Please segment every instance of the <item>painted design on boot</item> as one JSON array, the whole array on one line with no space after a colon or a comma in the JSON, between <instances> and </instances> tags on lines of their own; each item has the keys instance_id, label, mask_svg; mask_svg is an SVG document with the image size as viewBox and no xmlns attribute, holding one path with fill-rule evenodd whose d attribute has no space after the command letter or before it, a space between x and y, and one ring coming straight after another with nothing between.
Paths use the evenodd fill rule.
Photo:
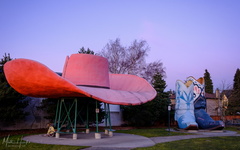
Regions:
<instances>
[{"instance_id":1,"label":"painted design on boot","mask_svg":"<svg viewBox=\"0 0 240 150\"><path fill-rule=\"evenodd\" d=\"M190 83L188 86L188 84L184 84L182 81L178 80L177 79L176 86L176 96L175 115L175 119L178 123L179 128L184 129L197 129L198 126L195 120L194 111L194 106L193 101L194 103L193 92L193 84Z\"/></svg>"},{"instance_id":2,"label":"painted design on boot","mask_svg":"<svg viewBox=\"0 0 240 150\"><path fill-rule=\"evenodd\" d=\"M201 94L201 96L205 96L205 87L204 78L202 78L202 77L197 80L193 77L191 76L189 77L188 77L186 82L192 82L194 86L193 89L194 93L193 93L195 101Z\"/></svg>"},{"instance_id":3,"label":"painted design on boot","mask_svg":"<svg viewBox=\"0 0 240 150\"><path fill-rule=\"evenodd\" d=\"M193 82L194 88L193 87L194 97L194 106L195 110L194 111L197 124L198 122L198 127L201 129L223 129L224 127L224 123L221 121L217 121L213 120L205 110L206 108L205 88L205 86L204 78L202 78L202 77L197 80L193 77L188 77L187 79L188 83L189 81Z\"/></svg>"}]
</instances>

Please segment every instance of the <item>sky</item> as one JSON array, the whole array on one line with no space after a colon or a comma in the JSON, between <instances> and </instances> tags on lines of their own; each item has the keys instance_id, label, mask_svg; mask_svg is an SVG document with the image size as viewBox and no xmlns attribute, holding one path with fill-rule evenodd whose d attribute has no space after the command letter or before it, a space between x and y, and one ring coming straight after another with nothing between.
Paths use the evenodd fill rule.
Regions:
<instances>
[{"instance_id":1,"label":"sky","mask_svg":"<svg viewBox=\"0 0 240 150\"><path fill-rule=\"evenodd\" d=\"M56 72L62 72L66 56L77 53L81 47L89 48L96 53L101 51L110 40L120 39L123 46L128 46L135 40L146 40L150 48L146 59L148 63L159 60L162 62L165 69L166 75L165 79L167 86L166 90L175 90L175 84L176 80L185 80L188 76L192 76L196 78L203 77L206 68L210 74L215 88L224 89L233 84L233 79L237 69L240 68L240 0L122 0L120 1L114 0L29 0L0 0L0 55L4 56L4 53L10 53L11 58L25 58L35 60L47 66L52 70Z\"/></svg>"}]
</instances>

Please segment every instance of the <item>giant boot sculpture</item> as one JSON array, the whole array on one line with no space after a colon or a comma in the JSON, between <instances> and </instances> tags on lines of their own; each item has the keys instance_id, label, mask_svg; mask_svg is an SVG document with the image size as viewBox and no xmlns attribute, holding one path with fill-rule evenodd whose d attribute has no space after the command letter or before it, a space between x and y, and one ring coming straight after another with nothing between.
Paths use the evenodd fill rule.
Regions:
<instances>
[{"instance_id":1,"label":"giant boot sculpture","mask_svg":"<svg viewBox=\"0 0 240 150\"><path fill-rule=\"evenodd\" d=\"M195 120L194 111L194 106L193 101L194 103L193 94L193 84L188 85L179 80L177 80L176 85L176 96L175 115L175 119L178 123L179 128L183 129L192 130L198 129L198 126Z\"/></svg>"},{"instance_id":2,"label":"giant boot sculpture","mask_svg":"<svg viewBox=\"0 0 240 150\"><path fill-rule=\"evenodd\" d=\"M193 82L194 88L193 86L194 98L194 106L195 110L194 111L197 124L198 122L198 126L201 130L202 129L220 130L224 128L224 123L221 121L217 121L213 120L205 110L206 108L205 88L205 85L204 78L199 78L197 81L196 79L192 77L188 77L187 79L188 83L189 81Z\"/></svg>"}]
</instances>

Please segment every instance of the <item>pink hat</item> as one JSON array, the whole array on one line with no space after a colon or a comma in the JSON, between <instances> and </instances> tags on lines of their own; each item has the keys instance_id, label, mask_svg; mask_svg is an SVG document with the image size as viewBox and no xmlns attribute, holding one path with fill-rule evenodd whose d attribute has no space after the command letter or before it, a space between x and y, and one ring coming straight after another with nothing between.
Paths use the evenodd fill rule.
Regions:
<instances>
[{"instance_id":1,"label":"pink hat","mask_svg":"<svg viewBox=\"0 0 240 150\"><path fill-rule=\"evenodd\" d=\"M67 97L90 97L103 102L112 104L127 105L138 105L149 101L155 98L156 92L154 88L144 79L134 75L122 74L109 74L108 66L108 62L106 58L100 56L85 54L73 54L69 57L67 56L63 71L62 77L58 75L54 72L44 65L38 62L32 60L26 59L17 59L7 62L4 66L4 71L7 80L12 87L17 91L22 94L27 96L38 97L54 98Z\"/></svg>"}]
</instances>

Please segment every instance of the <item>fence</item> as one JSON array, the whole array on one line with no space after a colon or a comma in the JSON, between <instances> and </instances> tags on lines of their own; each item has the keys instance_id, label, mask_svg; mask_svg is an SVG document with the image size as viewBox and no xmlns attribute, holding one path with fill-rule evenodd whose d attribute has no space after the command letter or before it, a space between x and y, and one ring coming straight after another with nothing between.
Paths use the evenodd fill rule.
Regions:
<instances>
[{"instance_id":1,"label":"fence","mask_svg":"<svg viewBox=\"0 0 240 150\"><path fill-rule=\"evenodd\" d=\"M240 119L240 115L236 115L232 116L227 116L223 117L226 118L224 119L228 121L231 120L235 120ZM212 119L217 120L221 120L221 117L219 116L212 116L211 115Z\"/></svg>"}]
</instances>

